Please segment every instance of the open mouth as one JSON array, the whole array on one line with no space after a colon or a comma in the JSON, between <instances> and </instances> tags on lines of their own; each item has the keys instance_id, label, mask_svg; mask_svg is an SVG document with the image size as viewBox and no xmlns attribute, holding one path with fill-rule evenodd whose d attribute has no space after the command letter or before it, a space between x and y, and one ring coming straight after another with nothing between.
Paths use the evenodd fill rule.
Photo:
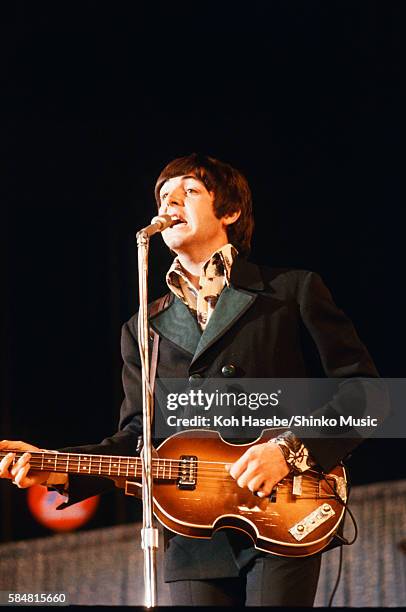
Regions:
<instances>
[{"instance_id":1,"label":"open mouth","mask_svg":"<svg viewBox=\"0 0 406 612\"><path fill-rule=\"evenodd\" d=\"M174 215L174 216L171 217L173 222L172 226L170 227L174 227L181 224L185 224L187 223L185 219L178 217Z\"/></svg>"}]
</instances>

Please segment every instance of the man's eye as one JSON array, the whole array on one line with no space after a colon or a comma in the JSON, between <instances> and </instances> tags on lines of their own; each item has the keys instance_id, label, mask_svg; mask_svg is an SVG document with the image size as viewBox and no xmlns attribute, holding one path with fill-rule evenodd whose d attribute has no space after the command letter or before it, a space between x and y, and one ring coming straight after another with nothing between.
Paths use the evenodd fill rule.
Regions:
<instances>
[{"instance_id":1,"label":"man's eye","mask_svg":"<svg viewBox=\"0 0 406 612\"><path fill-rule=\"evenodd\" d=\"M167 198L168 194L166 193L165 193L161 195L161 201L165 200Z\"/></svg>"},{"instance_id":2,"label":"man's eye","mask_svg":"<svg viewBox=\"0 0 406 612\"><path fill-rule=\"evenodd\" d=\"M197 193L197 190L193 188L189 188L191 187L185 189L186 193Z\"/></svg>"}]
</instances>

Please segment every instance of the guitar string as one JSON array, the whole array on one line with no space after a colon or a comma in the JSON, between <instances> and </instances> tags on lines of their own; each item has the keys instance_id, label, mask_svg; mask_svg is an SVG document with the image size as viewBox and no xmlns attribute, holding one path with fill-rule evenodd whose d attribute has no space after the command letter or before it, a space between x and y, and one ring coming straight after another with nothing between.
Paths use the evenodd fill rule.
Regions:
<instances>
[{"instance_id":1,"label":"guitar string","mask_svg":"<svg viewBox=\"0 0 406 612\"><path fill-rule=\"evenodd\" d=\"M79 463L84 461L88 461L100 458L98 462L102 464L105 463L110 464L112 459L120 461L121 465L125 465L126 462L135 462L135 464L140 464L142 459L138 457L106 455L95 455L91 454L87 455L80 455L72 453L44 453L44 457L46 456L54 462L67 462L71 463L75 462ZM32 459L37 459L42 462L42 453L38 453L34 451L24 451L24 452L12 450L5 451L0 451L0 458L4 458L10 452L16 454L16 461L26 452L30 452ZM185 459L177 459L161 457L152 457L152 463L163 462L177 463L180 465L185 465ZM206 464L223 466L232 463L232 461L216 461L199 459L192 464ZM317 473L317 470L309 470L309 472Z\"/></svg>"},{"instance_id":2,"label":"guitar string","mask_svg":"<svg viewBox=\"0 0 406 612\"><path fill-rule=\"evenodd\" d=\"M125 477L129 476L140 477L142 476L142 470L138 469L134 471L129 470L128 475L125 470L120 469L115 472L116 467L112 466L110 470L105 470L100 475L108 476L108 475L120 477L119 476ZM196 473L197 477L210 479L211 477L215 480L222 476L227 480L234 480L231 476L219 470L215 472L204 470L197 468ZM35 470L36 469L42 471L56 471L50 466L49 470L40 469L41 465L31 461L31 468ZM68 473L77 473L83 474L86 470L81 471L79 464L75 467L71 466ZM302 481L302 487L308 483L317 482L319 481L310 477L305 479L305 482ZM166 472L163 468L162 471L157 470L153 470L155 477L158 478ZM183 476L180 470L175 474L173 475L173 479ZM93 468L88 474L93 475L99 475L96 469ZM62 473L64 473L65 466L59 466Z\"/></svg>"},{"instance_id":3,"label":"guitar string","mask_svg":"<svg viewBox=\"0 0 406 612\"><path fill-rule=\"evenodd\" d=\"M224 475L225 470L210 470L197 467L193 470L200 476L204 476L208 478L212 477L216 478L219 475ZM123 466L111 465L108 470L107 467L103 470L103 474L116 471L116 475L127 476L127 471ZM49 466L49 469L45 470L41 467L41 463L33 462L30 463L32 469L35 469L45 471L54 471L58 468L54 466ZM80 465L79 463L75 466L70 463L69 468L69 472L78 472L82 469L86 470L86 466ZM141 465L134 470L128 470L129 473L136 475L142 475ZM302 479L302 485L309 481L313 481L318 482L318 480L310 476L304 478L304 483ZM161 469L152 469L158 475L167 471L163 465ZM93 475L98 475L98 470L93 466L91 468ZM66 469L66 464L57 466L64 473ZM182 465L177 471L178 474L182 473L184 466Z\"/></svg>"},{"instance_id":4,"label":"guitar string","mask_svg":"<svg viewBox=\"0 0 406 612\"><path fill-rule=\"evenodd\" d=\"M67 463L69 463L69 468L73 471L83 466L83 463L77 461L76 464L73 460L68 461L64 459L59 459L56 463L53 459L53 465L48 466L54 470L58 468L62 470L66 469ZM193 464L193 469L198 470L199 474L224 474L224 469L218 468L203 468L198 465L203 462L197 462ZM117 467L125 476L126 466L121 462L119 466L117 461L114 465L108 462L103 465L98 464L105 471L109 468L113 469ZM44 471L52 471L50 470L43 470L44 463L37 459L33 459L29 462L33 469L41 469ZM141 472L141 464L133 465L135 464L127 466L135 469L135 473ZM164 471L169 468L163 464L162 466L154 466L157 471L161 469ZM188 469L183 462L178 462L178 469ZM307 475L302 475L302 479L307 480L313 480L314 477ZM228 463L218 462L222 466L228 465ZM91 470L97 471L97 468L93 465ZM169 467L173 468L173 464Z\"/></svg>"},{"instance_id":5,"label":"guitar string","mask_svg":"<svg viewBox=\"0 0 406 612\"><path fill-rule=\"evenodd\" d=\"M216 485L219 483L225 483L231 485L234 490L236 483L232 476L216 477L197 473L197 481L204 481L204 485L212 484ZM317 482L313 483L309 482L308 484L302 487L301 497L303 498L303 494L310 494L317 495L319 497L333 497L324 491L320 491L319 487ZM292 483L285 483L279 482L277 486L279 492L292 488ZM163 477L158 474L154 475L154 479L159 480L179 480L179 475L170 479ZM125 477L141 478L143 473L139 473L126 475ZM120 477L119 474L109 473L111 474L104 473L99 475L109 476L115 476ZM83 472L79 473L83 475L98 475L100 474L91 474ZM34 469L40 466L33 466Z\"/></svg>"},{"instance_id":6,"label":"guitar string","mask_svg":"<svg viewBox=\"0 0 406 612\"><path fill-rule=\"evenodd\" d=\"M230 476L225 476L223 469L204 469L197 467L197 477L201 480L205 480L206 482L211 479L217 482L229 482L230 484L234 484L234 479ZM110 461L107 460L109 471L103 471L103 475L120 477L120 472L124 478L130 476L137 478L142 476L142 472L139 465L133 465L137 470L132 474L123 474L127 471L122 463L119 467L120 470L114 475L114 466L110 465ZM315 491L319 492L319 480L311 476L302 475L302 492L308 493L311 491ZM32 458L31 465L32 469L43 469L43 463L38 456ZM80 464L78 459L70 459L69 462L71 470L77 468L78 473L84 474L84 471L79 472ZM226 463L200 460L192 465L200 463L225 465ZM177 462L179 468L184 468L185 466L184 462L177 460L169 460L172 464ZM281 480L278 484L278 488L292 486L291 482L285 484ZM93 466L93 472L87 473L87 475L99 475L97 469ZM62 462L66 464L67 460L58 457L57 462ZM159 458L154 460L154 464L158 461L168 461L167 459ZM157 471L153 478L159 479L160 475L158 471ZM179 474L170 479L174 480L182 476ZM164 477L164 474L161 474L163 480L169 479ZM59 466L62 471L66 466ZM216 476L216 473L222 475L222 477ZM55 461L55 456L53 456L51 460ZM76 461L77 465L71 465ZM0 455L5 456L0 451ZM163 465L162 470L166 467ZM104 466L100 465L100 469ZM93 455L92 457L97 457Z\"/></svg>"},{"instance_id":7,"label":"guitar string","mask_svg":"<svg viewBox=\"0 0 406 612\"><path fill-rule=\"evenodd\" d=\"M177 467L179 471L183 469L197 469L199 473L214 474L219 474L224 473L224 465L230 465L230 462L217 462L220 467L216 467L212 468L202 467L201 464L215 462L209 462L199 461L192 464L186 464L181 461L173 461L170 466L166 465L166 460L161 460L163 465L153 465L153 469L166 471L167 469ZM135 471L137 472L142 470L141 464L127 464L117 461L113 463L111 462L98 463L91 466L92 470L97 471L97 466L106 471L110 468L118 468L125 475L127 467L132 469L127 471ZM58 468L62 470L66 469L69 463L69 469L74 470L84 466L84 461L77 461L62 459L58 459L55 463L55 459L52 459L52 463L49 467L55 470ZM44 467L44 463L37 459L32 459L30 462L31 467L39 469ZM302 474L302 480L314 479L314 476ZM177 462L177 466L172 465Z\"/></svg>"},{"instance_id":8,"label":"guitar string","mask_svg":"<svg viewBox=\"0 0 406 612\"><path fill-rule=\"evenodd\" d=\"M96 463L95 458L102 457L96 464L102 466L111 466L112 462L111 460L115 458L115 463L120 463L120 469L125 469L126 463L131 467L138 469L141 465L141 459L137 457L108 456L108 458L104 455L85 455L78 457L78 455L70 454L67 458L63 458L63 453L56 454L52 453L49 457L55 468L58 463L66 464L69 463L69 466L74 466L76 461L78 466L85 461ZM179 469L188 466L198 466L205 464L222 467L204 468L208 471L218 471L222 472L225 465L232 465L232 461L225 462L225 461L198 460L190 463L185 463L185 460L180 459L160 458L152 458L152 463L154 464L162 462L162 468L166 467L169 462L173 468L175 463ZM43 459L32 451L32 457L30 461L32 466L34 462L36 466L43 465ZM4 457L9 452L16 452L16 461L21 457L23 453L14 451L8 451L4 453L0 451L0 458ZM318 471L309 469L311 470L307 471L318 475ZM302 477L307 478L307 475L303 474Z\"/></svg>"}]
</instances>

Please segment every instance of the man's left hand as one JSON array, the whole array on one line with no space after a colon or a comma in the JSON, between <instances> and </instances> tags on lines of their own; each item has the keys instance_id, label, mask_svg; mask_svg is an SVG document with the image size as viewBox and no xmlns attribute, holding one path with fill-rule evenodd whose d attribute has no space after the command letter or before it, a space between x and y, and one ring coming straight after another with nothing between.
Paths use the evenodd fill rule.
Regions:
<instances>
[{"instance_id":1,"label":"man's left hand","mask_svg":"<svg viewBox=\"0 0 406 612\"><path fill-rule=\"evenodd\" d=\"M241 488L247 487L254 493L261 497L269 496L277 483L290 473L290 468L284 457L283 453L277 444L273 443L263 443L250 447L234 464L226 464L226 469Z\"/></svg>"}]
</instances>

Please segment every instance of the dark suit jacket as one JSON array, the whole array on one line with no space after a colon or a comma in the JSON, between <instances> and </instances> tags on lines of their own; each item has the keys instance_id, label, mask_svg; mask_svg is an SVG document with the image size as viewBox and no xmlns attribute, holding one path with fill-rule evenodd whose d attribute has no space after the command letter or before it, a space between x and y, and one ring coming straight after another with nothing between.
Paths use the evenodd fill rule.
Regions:
<instances>
[{"instance_id":1,"label":"dark suit jacket","mask_svg":"<svg viewBox=\"0 0 406 612\"><path fill-rule=\"evenodd\" d=\"M205 377L221 378L223 365L235 365L235 376L244 378L301 378L320 375L318 365L328 377L352 379L362 411L367 403L364 377L378 377L375 366L348 318L335 304L329 291L316 273L301 270L264 268L237 257L232 268L230 286L223 290L212 316L203 334L188 308L178 299L172 296L167 307L150 318L150 325L160 336L157 376L161 378L187 378L195 373ZM216 534L211 540L195 540L175 535L167 544L165 571L167 580L196 579L234 576L255 554L251 541L235 532L228 530ZM137 314L122 327L123 382L125 397L121 409L119 431L99 444L62 449L67 452L134 455L138 438L142 431L142 402L140 361L137 342ZM344 459L362 439L352 437L345 439L308 438L305 442L312 455L326 472ZM112 487L110 480L82 476L70 478L69 504ZM345 413L346 393L338 393L320 412Z\"/></svg>"}]
</instances>

